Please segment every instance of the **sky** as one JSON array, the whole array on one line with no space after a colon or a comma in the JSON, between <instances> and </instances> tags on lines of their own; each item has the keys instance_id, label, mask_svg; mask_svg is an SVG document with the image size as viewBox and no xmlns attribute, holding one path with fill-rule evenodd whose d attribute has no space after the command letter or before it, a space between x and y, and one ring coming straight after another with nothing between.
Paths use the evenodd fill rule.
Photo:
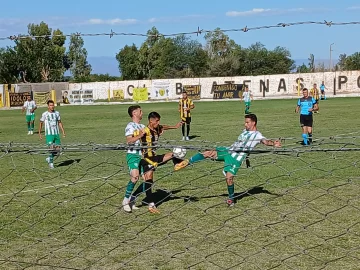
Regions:
<instances>
[{"instance_id":1,"label":"sky","mask_svg":"<svg viewBox=\"0 0 360 270\"><path fill-rule=\"evenodd\" d=\"M114 32L119 33L135 33L144 34L154 26L163 34L172 34L197 31L198 27L204 30L213 30L218 27L222 29L238 29L286 23L309 21L355 22L360 20L360 2L353 0L324 0L256 0L250 1L238 0L208 1L194 0L168 1L160 0L146 1L142 0L136 1L107 0L95 1L71 0L53 1L35 0L31 1L17 0L15 6L13 1L5 1L1 4L0 27L0 38L27 33L27 24L32 23L47 22L52 29L58 28L66 34L76 33L87 34L97 34ZM256 30L245 32L238 31L228 32L229 37L242 46L247 47L256 42L262 42L269 50L281 45L290 50L293 59L307 59L311 53L318 59L329 60L331 43L333 62L338 58L339 54L345 53L349 55L360 50L359 46L360 40L360 24L343 26L303 25ZM113 37L101 36L84 37L85 47L88 52L89 61L95 69L102 72L117 73L117 64L115 56L122 47L133 44L140 46L146 37L126 35L117 35ZM0 47L13 45L13 41L0 39ZM190 35L204 44L204 34L198 36Z\"/></svg>"}]
</instances>

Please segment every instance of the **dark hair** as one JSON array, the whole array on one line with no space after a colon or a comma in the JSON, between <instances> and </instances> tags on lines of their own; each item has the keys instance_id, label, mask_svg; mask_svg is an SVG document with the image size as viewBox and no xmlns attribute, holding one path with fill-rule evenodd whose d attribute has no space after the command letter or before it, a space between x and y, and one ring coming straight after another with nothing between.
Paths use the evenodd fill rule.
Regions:
<instances>
[{"instance_id":1,"label":"dark hair","mask_svg":"<svg viewBox=\"0 0 360 270\"><path fill-rule=\"evenodd\" d=\"M54 101L52 100L48 100L47 103L48 106L50 103L54 104Z\"/></svg>"},{"instance_id":2,"label":"dark hair","mask_svg":"<svg viewBox=\"0 0 360 270\"><path fill-rule=\"evenodd\" d=\"M187 92L184 88L182 91L182 93L188 94L187 93Z\"/></svg>"},{"instance_id":3,"label":"dark hair","mask_svg":"<svg viewBox=\"0 0 360 270\"><path fill-rule=\"evenodd\" d=\"M303 88L302 91L308 91L308 89L307 88Z\"/></svg>"},{"instance_id":4,"label":"dark hair","mask_svg":"<svg viewBox=\"0 0 360 270\"><path fill-rule=\"evenodd\" d=\"M150 120L151 118L155 119L154 118L160 119L161 118L159 113L155 112L150 112L148 116L148 120Z\"/></svg>"},{"instance_id":5,"label":"dark hair","mask_svg":"<svg viewBox=\"0 0 360 270\"><path fill-rule=\"evenodd\" d=\"M249 114L245 115L245 118L249 118L251 121L255 122L255 126L257 123L257 116L254 114Z\"/></svg>"},{"instance_id":6,"label":"dark hair","mask_svg":"<svg viewBox=\"0 0 360 270\"><path fill-rule=\"evenodd\" d=\"M141 106L137 105L133 105L128 108L128 113L131 118L133 115L133 111L134 111L141 108Z\"/></svg>"}]
</instances>

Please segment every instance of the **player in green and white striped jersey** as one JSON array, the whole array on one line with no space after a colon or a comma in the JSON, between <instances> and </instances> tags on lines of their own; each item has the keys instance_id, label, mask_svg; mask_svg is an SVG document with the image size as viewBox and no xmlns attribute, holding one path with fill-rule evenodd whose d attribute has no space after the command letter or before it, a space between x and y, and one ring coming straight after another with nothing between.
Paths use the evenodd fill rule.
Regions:
<instances>
[{"instance_id":1,"label":"player in green and white striped jersey","mask_svg":"<svg viewBox=\"0 0 360 270\"><path fill-rule=\"evenodd\" d=\"M130 174L130 179L126 187L125 196L122 203L124 211L129 212L137 208L134 203L135 197L131 196L140 174L139 167L142 156L142 152L140 146L142 145L140 139L144 136L145 132L144 129L145 125L141 124L142 117L143 113L141 107L138 105L133 105L128 108L128 113L132 120L132 121L128 123L125 129L126 142L134 147L134 149L129 148L127 152L126 159L128 167Z\"/></svg>"},{"instance_id":2,"label":"player in green and white striped jersey","mask_svg":"<svg viewBox=\"0 0 360 270\"><path fill-rule=\"evenodd\" d=\"M243 98L244 99L245 105L245 114L249 114L250 113L249 109L250 110L251 101L253 98L253 94L252 96L251 90L250 92L248 86L245 86L245 90L242 95L240 100L241 102Z\"/></svg>"},{"instance_id":3,"label":"player in green and white striped jersey","mask_svg":"<svg viewBox=\"0 0 360 270\"><path fill-rule=\"evenodd\" d=\"M37 108L36 104L34 100L32 100L31 96L27 96L27 101L25 101L23 107L22 106L22 111L23 113L26 109L26 119L28 130L28 135L32 135L34 130L35 112L35 111Z\"/></svg>"},{"instance_id":4,"label":"player in green and white striped jersey","mask_svg":"<svg viewBox=\"0 0 360 270\"><path fill-rule=\"evenodd\" d=\"M44 124L45 131L46 143L51 149L49 157L46 158L50 168L54 168L53 160L54 162L54 157L59 151L61 143L60 139L60 135L59 128L60 128L64 137L66 136L65 133L59 112L54 110L55 104L54 106L54 101L50 100L47 102L48 106L48 110L42 114L41 119L40 117L39 134L40 140L42 140L42 136L41 131Z\"/></svg>"},{"instance_id":5,"label":"player in green and white striped jersey","mask_svg":"<svg viewBox=\"0 0 360 270\"><path fill-rule=\"evenodd\" d=\"M266 139L257 129L257 118L255 114L247 114L245 117L245 129L239 136L236 142L235 142L229 147L219 147L214 150L206 151L202 153L198 153L187 160L175 165L175 170L179 170L193 163L209 158L219 161L224 161L224 167L223 172L226 178L229 197L227 201L228 206L234 206L234 179L242 163L246 158L247 152L252 150L257 145L260 143L270 146L281 147L281 144L279 140L274 141Z\"/></svg>"}]
</instances>

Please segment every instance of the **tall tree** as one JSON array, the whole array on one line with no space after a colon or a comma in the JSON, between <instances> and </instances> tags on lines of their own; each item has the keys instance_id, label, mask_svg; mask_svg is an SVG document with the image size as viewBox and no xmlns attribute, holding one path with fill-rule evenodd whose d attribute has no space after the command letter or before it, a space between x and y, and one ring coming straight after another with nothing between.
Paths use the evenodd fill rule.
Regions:
<instances>
[{"instance_id":1,"label":"tall tree","mask_svg":"<svg viewBox=\"0 0 360 270\"><path fill-rule=\"evenodd\" d=\"M337 65L339 70L341 71L345 69L345 65L347 56L344 52L344 54L340 54L339 57L338 63Z\"/></svg>"},{"instance_id":2,"label":"tall tree","mask_svg":"<svg viewBox=\"0 0 360 270\"><path fill-rule=\"evenodd\" d=\"M59 29L53 31L45 22L41 22L39 25L33 24L28 24L28 34L32 37L25 37L23 36L15 41L14 51L16 52L18 61L19 73L23 74L24 80L30 82L38 82L57 81L62 80L65 70L63 62L66 48L64 46L66 38Z\"/></svg>"},{"instance_id":3,"label":"tall tree","mask_svg":"<svg viewBox=\"0 0 360 270\"><path fill-rule=\"evenodd\" d=\"M70 37L70 39L69 50L65 59L70 63L70 70L75 80L80 80L89 77L90 74L92 69L90 64L88 63L87 58L87 51L84 47L84 41L82 37L78 35L74 34L73 33Z\"/></svg>"},{"instance_id":4,"label":"tall tree","mask_svg":"<svg viewBox=\"0 0 360 270\"><path fill-rule=\"evenodd\" d=\"M360 52L355 52L355 53L345 58L345 64L344 69L347 70L360 70Z\"/></svg>"},{"instance_id":5,"label":"tall tree","mask_svg":"<svg viewBox=\"0 0 360 270\"><path fill-rule=\"evenodd\" d=\"M135 44L131 46L126 45L125 47L120 50L116 56L116 58L119 64L119 70L124 80L133 80L142 79L142 77L140 77L139 66L139 55L138 50Z\"/></svg>"}]
</instances>

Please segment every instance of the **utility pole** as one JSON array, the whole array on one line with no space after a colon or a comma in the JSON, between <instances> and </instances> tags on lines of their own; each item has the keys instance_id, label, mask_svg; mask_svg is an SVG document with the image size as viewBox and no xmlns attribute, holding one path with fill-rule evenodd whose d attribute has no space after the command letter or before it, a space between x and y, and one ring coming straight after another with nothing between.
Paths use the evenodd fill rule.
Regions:
<instances>
[{"instance_id":1,"label":"utility pole","mask_svg":"<svg viewBox=\"0 0 360 270\"><path fill-rule=\"evenodd\" d=\"M334 43L333 43L331 44L330 45L330 58L329 71L332 71L332 53L333 49L332 51L332 45L334 45Z\"/></svg>"}]
</instances>

